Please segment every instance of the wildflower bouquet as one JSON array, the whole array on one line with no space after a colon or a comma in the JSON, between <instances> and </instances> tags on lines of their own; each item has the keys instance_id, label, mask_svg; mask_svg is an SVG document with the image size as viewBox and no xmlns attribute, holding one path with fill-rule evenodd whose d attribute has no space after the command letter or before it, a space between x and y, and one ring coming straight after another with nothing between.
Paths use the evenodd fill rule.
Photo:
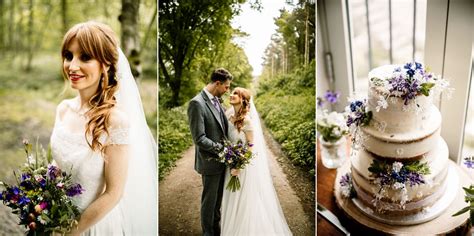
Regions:
<instances>
[{"instance_id":1,"label":"wildflower bouquet","mask_svg":"<svg viewBox=\"0 0 474 236\"><path fill-rule=\"evenodd\" d=\"M49 235L55 232L65 233L71 230L77 223L77 219L79 216L79 209L72 203L72 198L80 194L84 191L80 185L72 182L71 174L66 173L50 163L52 160L50 150L46 151L36 145L36 149L33 155L32 145L25 139L24 147L27 157L27 162L21 169L20 175L14 171L15 178L17 182L15 186L6 183L0 182L0 188L3 187L3 191L0 191L0 200L5 205L12 209L12 213L18 215L19 219L19 225L25 225L27 235Z\"/></svg>"},{"instance_id":2,"label":"wildflower bouquet","mask_svg":"<svg viewBox=\"0 0 474 236\"><path fill-rule=\"evenodd\" d=\"M228 140L224 140L224 146L223 150L219 154L219 161L225 164L230 169L243 169L246 165L250 163L250 159L254 157L254 155L250 149L254 145L249 143L245 144L240 140L234 144ZM226 187L227 190L234 192L240 189L241 185L238 176L231 175L229 182Z\"/></svg>"}]
</instances>

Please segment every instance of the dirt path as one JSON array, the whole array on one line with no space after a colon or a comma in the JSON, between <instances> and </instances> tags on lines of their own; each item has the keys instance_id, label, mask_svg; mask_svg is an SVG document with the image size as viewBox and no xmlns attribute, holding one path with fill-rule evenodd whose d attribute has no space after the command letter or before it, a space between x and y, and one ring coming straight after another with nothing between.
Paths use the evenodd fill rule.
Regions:
<instances>
[{"instance_id":1,"label":"dirt path","mask_svg":"<svg viewBox=\"0 0 474 236\"><path fill-rule=\"evenodd\" d=\"M201 233L199 210L200 210L200 200L202 189L202 184L200 175L194 171L194 145L184 153L182 158L177 161L176 166L159 184L159 231L160 235L200 235ZM315 235L314 226L314 217L309 216L304 210L300 200L295 192L291 187L283 171L272 152L268 150L270 154L269 157L269 163L274 185L287 221L294 235Z\"/></svg>"}]
</instances>

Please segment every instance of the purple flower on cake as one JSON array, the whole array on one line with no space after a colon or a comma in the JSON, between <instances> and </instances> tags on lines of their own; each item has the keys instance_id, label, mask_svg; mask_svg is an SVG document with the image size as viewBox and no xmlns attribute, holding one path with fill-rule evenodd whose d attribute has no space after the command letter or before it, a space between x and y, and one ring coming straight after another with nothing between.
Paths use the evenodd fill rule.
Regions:
<instances>
[{"instance_id":1,"label":"purple flower on cake","mask_svg":"<svg viewBox=\"0 0 474 236\"><path fill-rule=\"evenodd\" d=\"M348 198L352 198L356 196L356 193L352 183L352 180L351 173L349 172L347 173L341 177L341 180L339 181L340 185L341 193L343 197Z\"/></svg>"}]
</instances>

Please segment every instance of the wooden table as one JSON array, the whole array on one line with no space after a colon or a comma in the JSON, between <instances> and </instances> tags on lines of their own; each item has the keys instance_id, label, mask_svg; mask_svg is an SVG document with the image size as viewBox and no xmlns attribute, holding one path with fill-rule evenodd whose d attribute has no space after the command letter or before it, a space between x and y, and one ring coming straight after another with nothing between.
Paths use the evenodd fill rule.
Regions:
<instances>
[{"instance_id":1,"label":"wooden table","mask_svg":"<svg viewBox=\"0 0 474 236\"><path fill-rule=\"evenodd\" d=\"M383 235L383 234L357 222L347 217L343 210L338 207L334 194L334 185L337 173L336 169L329 169L323 166L321 159L319 143L318 142L317 149L317 202L325 207L337 216L345 228L353 235ZM335 227L323 218L318 215L317 218L317 235L342 235ZM466 227L458 229L448 235L465 235L469 229L466 224ZM347 151L349 155L350 147L348 143Z\"/></svg>"}]
</instances>

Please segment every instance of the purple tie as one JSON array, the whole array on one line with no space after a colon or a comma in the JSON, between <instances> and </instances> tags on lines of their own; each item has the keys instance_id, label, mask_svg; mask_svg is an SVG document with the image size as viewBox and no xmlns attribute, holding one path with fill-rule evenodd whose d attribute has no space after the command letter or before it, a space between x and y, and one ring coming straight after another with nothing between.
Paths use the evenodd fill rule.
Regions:
<instances>
[{"instance_id":1,"label":"purple tie","mask_svg":"<svg viewBox=\"0 0 474 236\"><path fill-rule=\"evenodd\" d=\"M219 102L217 98L218 97L214 97L213 100L212 98L213 104L219 113L221 112L220 105L219 107Z\"/></svg>"}]
</instances>

